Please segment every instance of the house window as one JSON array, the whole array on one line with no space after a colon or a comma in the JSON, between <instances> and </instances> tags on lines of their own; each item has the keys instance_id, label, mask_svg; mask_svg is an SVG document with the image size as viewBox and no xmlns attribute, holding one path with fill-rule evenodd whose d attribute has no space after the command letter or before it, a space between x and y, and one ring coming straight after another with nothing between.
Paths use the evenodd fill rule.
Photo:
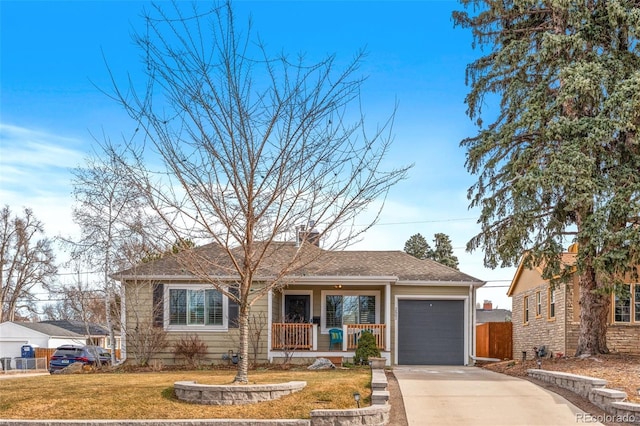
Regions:
<instances>
[{"instance_id":1,"label":"house window","mask_svg":"<svg viewBox=\"0 0 640 426\"><path fill-rule=\"evenodd\" d=\"M203 286L190 286L187 288L174 285L168 285L165 293L168 301L165 305L165 317L168 329L182 330L194 327L200 327L208 329L222 329L227 327L227 309L228 305L227 300L218 290Z\"/></svg>"},{"instance_id":2,"label":"house window","mask_svg":"<svg viewBox=\"0 0 640 426\"><path fill-rule=\"evenodd\" d=\"M634 295L634 316L635 322L640 323L640 283L636 283L634 286L635 290Z\"/></svg>"},{"instance_id":3,"label":"house window","mask_svg":"<svg viewBox=\"0 0 640 426\"><path fill-rule=\"evenodd\" d=\"M373 324L377 323L379 316L379 292L344 292L322 291L322 327L323 331L327 331L332 328L341 328L345 324Z\"/></svg>"},{"instance_id":4,"label":"house window","mask_svg":"<svg viewBox=\"0 0 640 426\"><path fill-rule=\"evenodd\" d=\"M640 323L640 283L634 284L626 284L622 285L620 290L614 295L614 322L631 323L631 322Z\"/></svg>"},{"instance_id":5,"label":"house window","mask_svg":"<svg viewBox=\"0 0 640 426\"><path fill-rule=\"evenodd\" d=\"M555 318L555 293L553 289L549 288L548 291L548 318L551 319Z\"/></svg>"},{"instance_id":6,"label":"house window","mask_svg":"<svg viewBox=\"0 0 640 426\"><path fill-rule=\"evenodd\" d=\"M540 291L537 291L535 296L536 298L536 318L540 317L541 315L542 308L541 293Z\"/></svg>"},{"instance_id":7,"label":"house window","mask_svg":"<svg viewBox=\"0 0 640 426\"><path fill-rule=\"evenodd\" d=\"M525 296L524 298L523 305L523 319L524 323L528 323L529 321L529 296Z\"/></svg>"}]
</instances>

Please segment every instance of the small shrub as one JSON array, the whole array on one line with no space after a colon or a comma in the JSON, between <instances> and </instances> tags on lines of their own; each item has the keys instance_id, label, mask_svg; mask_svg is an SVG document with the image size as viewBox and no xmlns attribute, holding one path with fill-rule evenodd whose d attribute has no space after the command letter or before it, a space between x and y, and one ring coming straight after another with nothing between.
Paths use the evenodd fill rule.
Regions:
<instances>
[{"instance_id":1,"label":"small shrub","mask_svg":"<svg viewBox=\"0 0 640 426\"><path fill-rule=\"evenodd\" d=\"M199 368L201 362L204 358L206 356L208 347L197 335L188 335L185 337L181 338L178 342L174 343L174 355L177 357L184 357L188 366L192 368Z\"/></svg>"},{"instance_id":2,"label":"small shrub","mask_svg":"<svg viewBox=\"0 0 640 426\"><path fill-rule=\"evenodd\" d=\"M368 363L369 357L380 357L380 351L376 344L375 336L370 332L366 330L362 332L360 337L358 341L357 347L354 358L354 363L360 363L364 364Z\"/></svg>"}]
</instances>

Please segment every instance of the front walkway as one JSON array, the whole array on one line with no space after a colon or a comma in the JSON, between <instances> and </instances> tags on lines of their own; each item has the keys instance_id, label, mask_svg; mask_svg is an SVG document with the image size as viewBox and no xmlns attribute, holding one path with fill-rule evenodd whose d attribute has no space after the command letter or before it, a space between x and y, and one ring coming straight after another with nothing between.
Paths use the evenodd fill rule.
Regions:
<instances>
[{"instance_id":1,"label":"front walkway","mask_svg":"<svg viewBox=\"0 0 640 426\"><path fill-rule=\"evenodd\" d=\"M409 426L429 425L504 426L523 425L521 426L574 426L582 424L601 425L590 416L560 396L537 386L531 382L474 367L438 366L397 366L393 369L402 393Z\"/></svg>"}]
</instances>

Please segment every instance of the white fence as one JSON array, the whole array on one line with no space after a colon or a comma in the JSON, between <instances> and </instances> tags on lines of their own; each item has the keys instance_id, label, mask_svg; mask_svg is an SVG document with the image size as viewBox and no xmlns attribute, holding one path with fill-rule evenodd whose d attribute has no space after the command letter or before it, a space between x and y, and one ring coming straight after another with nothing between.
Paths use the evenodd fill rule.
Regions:
<instances>
[{"instance_id":1,"label":"white fence","mask_svg":"<svg viewBox=\"0 0 640 426\"><path fill-rule=\"evenodd\" d=\"M39 371L46 371L48 368L46 358L20 358L0 357L0 371L5 374L10 373L26 373Z\"/></svg>"}]
</instances>

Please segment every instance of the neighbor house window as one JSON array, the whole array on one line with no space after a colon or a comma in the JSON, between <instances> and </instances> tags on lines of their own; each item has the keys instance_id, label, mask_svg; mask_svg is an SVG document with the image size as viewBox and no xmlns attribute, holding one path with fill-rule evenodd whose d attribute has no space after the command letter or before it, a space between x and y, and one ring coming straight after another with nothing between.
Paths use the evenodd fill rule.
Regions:
<instances>
[{"instance_id":1,"label":"neighbor house window","mask_svg":"<svg viewBox=\"0 0 640 426\"><path fill-rule=\"evenodd\" d=\"M168 328L179 329L187 329L191 327L198 327L214 329L216 328L220 329L227 326L226 316L227 306L226 299L218 290L210 288L190 286L188 288L172 285L167 286L166 295L169 301L165 305L165 313L167 320Z\"/></svg>"},{"instance_id":2,"label":"neighbor house window","mask_svg":"<svg viewBox=\"0 0 640 426\"><path fill-rule=\"evenodd\" d=\"M625 284L614 294L614 322L630 323L633 322L640 323L640 283L634 284Z\"/></svg>"},{"instance_id":3,"label":"neighbor house window","mask_svg":"<svg viewBox=\"0 0 640 426\"><path fill-rule=\"evenodd\" d=\"M551 319L555 318L555 293L553 289L549 288L548 291L548 318Z\"/></svg>"},{"instance_id":4,"label":"neighbor house window","mask_svg":"<svg viewBox=\"0 0 640 426\"><path fill-rule=\"evenodd\" d=\"M537 291L535 295L536 299L536 316L537 318L541 316L542 308L541 292L539 291Z\"/></svg>"},{"instance_id":5,"label":"neighbor house window","mask_svg":"<svg viewBox=\"0 0 640 426\"><path fill-rule=\"evenodd\" d=\"M523 305L523 319L524 323L528 323L529 321L529 296L525 296L524 298Z\"/></svg>"},{"instance_id":6,"label":"neighbor house window","mask_svg":"<svg viewBox=\"0 0 640 426\"><path fill-rule=\"evenodd\" d=\"M377 323L379 316L379 292L344 292L322 291L322 324L325 331L332 328L341 328L345 324L373 324Z\"/></svg>"}]
</instances>

